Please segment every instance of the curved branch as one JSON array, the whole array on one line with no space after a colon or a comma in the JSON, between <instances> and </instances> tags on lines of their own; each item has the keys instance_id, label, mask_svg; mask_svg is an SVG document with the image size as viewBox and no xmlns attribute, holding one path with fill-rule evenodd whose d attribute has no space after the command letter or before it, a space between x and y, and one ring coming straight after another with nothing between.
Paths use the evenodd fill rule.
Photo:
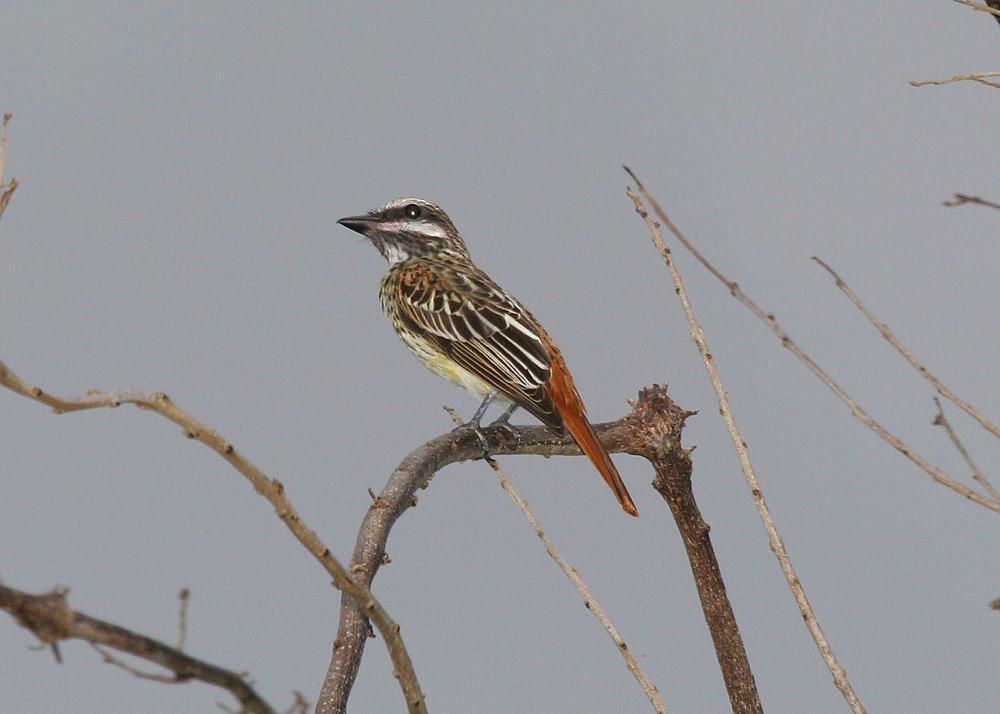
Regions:
<instances>
[{"instance_id":1,"label":"curved branch","mask_svg":"<svg viewBox=\"0 0 1000 714\"><path fill-rule=\"evenodd\" d=\"M415 449L402 461L367 511L358 533L351 569L359 580L369 585L385 559L387 539L394 524L407 509L417 504L416 491L427 487L435 473L449 464L478 459L483 455L478 439L472 430L465 429L444 434ZM691 464L688 455L680 446L680 436L685 419L693 413L684 411L668 397L666 387L655 386L641 391L631 413L615 422L595 425L595 430L609 453L624 453L643 457L655 464L673 465L690 476ZM734 711L759 711L760 707L746 654L707 535L707 525L705 560L690 560L701 602L712 599L725 602L722 617L706 616L718 657L739 663L722 667ZM359 668L369 630L365 617L350 598L342 596L339 628L330 665L317 706L317 714L340 714L346 711L348 698ZM488 427L482 430L491 445L493 455L579 456L583 454L570 435L558 436L541 425L540 426ZM717 646L721 640L736 645L724 651Z\"/></svg>"},{"instance_id":2,"label":"curved branch","mask_svg":"<svg viewBox=\"0 0 1000 714\"><path fill-rule=\"evenodd\" d=\"M96 646L103 645L130 654L161 666L173 673L173 677L156 677L158 681L181 682L196 680L228 690L241 703L241 712L248 714L276 714L276 710L255 692L253 688L238 674L196 658L164 643L113 624L89 616L72 609L67 603L64 592L57 591L35 596L0 584L0 608L8 612L24 627L32 632L43 643L53 645L63 639L82 639ZM107 662L110 655L99 648Z\"/></svg>"},{"instance_id":3,"label":"curved branch","mask_svg":"<svg viewBox=\"0 0 1000 714\"><path fill-rule=\"evenodd\" d=\"M80 399L64 399L49 394L37 387L30 387L0 361L0 384L14 392L51 407L57 414L94 408L117 407L123 404L131 404L157 413L181 427L187 437L201 442L217 453L250 481L256 491L271 503L279 517L293 534L320 563L332 578L333 584L355 603L371 619L382 634L394 665L394 674L399 680L410 712L426 713L424 699L411 661L399 632L399 625L395 623L367 587L353 578L312 530L302 521L285 493L283 483L268 477L236 451L234 447L217 433L182 410L163 393L144 393L135 391L93 392Z\"/></svg>"}]
</instances>

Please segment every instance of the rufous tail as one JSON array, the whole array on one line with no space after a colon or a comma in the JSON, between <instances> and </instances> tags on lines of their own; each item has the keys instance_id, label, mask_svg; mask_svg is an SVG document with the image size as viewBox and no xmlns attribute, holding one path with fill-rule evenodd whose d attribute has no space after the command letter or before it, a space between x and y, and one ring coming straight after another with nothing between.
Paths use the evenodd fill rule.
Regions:
<instances>
[{"instance_id":1,"label":"rufous tail","mask_svg":"<svg viewBox=\"0 0 1000 714\"><path fill-rule=\"evenodd\" d=\"M576 389L572 378L561 355L555 354L551 366L551 376L546 386L554 405L561 415L564 425L582 450L590 459L613 492L623 510L630 515L639 516L636 507L606 449L600 442L587 418L584 405Z\"/></svg>"}]
</instances>

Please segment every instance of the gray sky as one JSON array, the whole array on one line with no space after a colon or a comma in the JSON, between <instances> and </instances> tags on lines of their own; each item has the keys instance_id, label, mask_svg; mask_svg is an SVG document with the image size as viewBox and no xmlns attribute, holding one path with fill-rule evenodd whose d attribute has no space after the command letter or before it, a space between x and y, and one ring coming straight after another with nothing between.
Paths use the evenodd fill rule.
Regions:
<instances>
[{"instance_id":1,"label":"gray sky","mask_svg":"<svg viewBox=\"0 0 1000 714\"><path fill-rule=\"evenodd\" d=\"M66 395L96 387L162 389L284 483L305 519L346 560L369 498L409 449L451 427L442 403L472 413L473 399L425 371L398 342L378 308L381 256L334 221L402 195L420 195L446 207L484 269L527 304L561 345L595 421L619 417L638 387L665 380L683 407L701 410L684 434L694 453L696 486L767 711L844 712L771 553L665 271L624 193L623 161L632 164L682 228L878 418L934 463L968 479L933 418L932 391L876 334L808 257L826 258L948 385L997 419L997 211L940 205L955 190L1000 198L994 128L1000 93L974 83L913 89L905 81L997 69L998 27L983 14L950 2L896 3L651 3L643 5L380 5L376 8L228 3L5 5L1 15L0 107L14 110L8 165L22 182L0 227L0 357L27 380ZM263 694L283 706L295 687L314 700L327 666L340 601L321 570L238 474L159 417L129 409L61 416L1 392L0 578L30 592L65 583L80 610L170 641L176 634L176 591L191 587L189 652L252 675ZM700 267L676 253L783 535L830 641L871 711L996 712L998 619L986 604L999 594L997 516L940 487L865 429ZM394 529L374 591L400 622L432 711L642 712L649 706L621 660L483 463L447 468ZM643 517L626 518L585 460L520 458L501 460L555 542L587 581L674 712L719 712L728 705L682 546L645 461L616 457ZM229 696L203 685L164 687L109 668L83 642L64 643L62 667L7 617L0 618L0 712L210 711ZM398 711L403 702L381 642L370 643L352 701L357 712ZM997 443L953 408L947 412L974 455L995 475Z\"/></svg>"}]
</instances>

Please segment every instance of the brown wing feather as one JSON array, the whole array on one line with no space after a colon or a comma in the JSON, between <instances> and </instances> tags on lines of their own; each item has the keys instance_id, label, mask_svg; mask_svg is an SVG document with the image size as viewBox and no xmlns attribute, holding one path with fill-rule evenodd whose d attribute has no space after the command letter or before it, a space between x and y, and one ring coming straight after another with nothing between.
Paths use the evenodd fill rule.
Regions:
<instances>
[{"instance_id":1,"label":"brown wing feather","mask_svg":"<svg viewBox=\"0 0 1000 714\"><path fill-rule=\"evenodd\" d=\"M587 418L584 406L563 359L547 334L522 305L471 264L453 266L438 260L432 262L415 258L403 265L395 283L398 314L404 325L428 340L442 353L536 417L555 432L561 434L568 430L611 488L622 508L631 515L637 515L637 510L608 453L598 439Z\"/></svg>"},{"instance_id":2,"label":"brown wing feather","mask_svg":"<svg viewBox=\"0 0 1000 714\"><path fill-rule=\"evenodd\" d=\"M416 329L441 352L560 434L564 431L561 417L546 389L550 375L552 358L543 340L541 329L523 306L478 270L464 265L461 270L452 269L437 262L432 266L421 260L413 260L406 266L397 283L397 302L402 320L412 329Z\"/></svg>"}]
</instances>

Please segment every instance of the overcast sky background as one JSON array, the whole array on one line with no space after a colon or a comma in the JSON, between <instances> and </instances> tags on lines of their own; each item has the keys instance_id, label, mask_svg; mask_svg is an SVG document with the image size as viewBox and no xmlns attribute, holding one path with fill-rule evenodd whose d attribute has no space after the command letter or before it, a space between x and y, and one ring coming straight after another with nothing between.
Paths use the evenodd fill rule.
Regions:
<instances>
[{"instance_id":1,"label":"overcast sky background","mask_svg":"<svg viewBox=\"0 0 1000 714\"><path fill-rule=\"evenodd\" d=\"M471 414L474 399L430 374L405 351L380 313L376 291L385 261L335 221L405 195L425 196L448 209L482 267L530 307L562 347L595 422L619 417L640 386L667 380L678 403L701 411L684 432L694 453L696 493L712 537L767 711L845 712L774 560L666 272L624 193L628 162L702 250L751 294L874 415L929 459L969 483L964 467L933 419L932 391L854 310L809 256L822 255L943 381L995 420L1000 414L997 386L997 210L941 205L956 190L1000 199L995 130L1000 92L971 83L916 89L905 82L997 69L1000 28L986 16L952 2L873 3L480 4L358 5L7 3L0 24L0 108L13 110L8 167L22 182L0 226L0 358L30 382L69 396L97 387L163 390L286 486L301 515L345 562L370 497L410 449L451 427L442 403ZM163 419L131 408L60 416L5 391L0 394L0 578L33 593L64 583L76 608L170 642L176 637L177 590L191 588L189 653L252 675L262 694L283 707L297 688L315 702L334 639L340 593L240 475ZM997 516L939 486L868 431L680 248L676 254L788 549L830 641L871 712L996 712L1000 618L987 604L1000 593ZM401 627L432 711L642 712L649 704L604 634L482 462L448 467L393 530L374 590ZM615 458L643 517L626 518L584 459L501 459L557 546L584 577L674 712L721 712L729 706L682 545L644 460ZM105 666L84 642L64 642L61 667L7 616L0 618L0 712L210 712L229 695L201 684L165 687ZM400 711L403 703L380 639L369 644L352 700L354 712ZM987 472L996 475L997 444L973 422L948 405L947 414Z\"/></svg>"}]
</instances>

